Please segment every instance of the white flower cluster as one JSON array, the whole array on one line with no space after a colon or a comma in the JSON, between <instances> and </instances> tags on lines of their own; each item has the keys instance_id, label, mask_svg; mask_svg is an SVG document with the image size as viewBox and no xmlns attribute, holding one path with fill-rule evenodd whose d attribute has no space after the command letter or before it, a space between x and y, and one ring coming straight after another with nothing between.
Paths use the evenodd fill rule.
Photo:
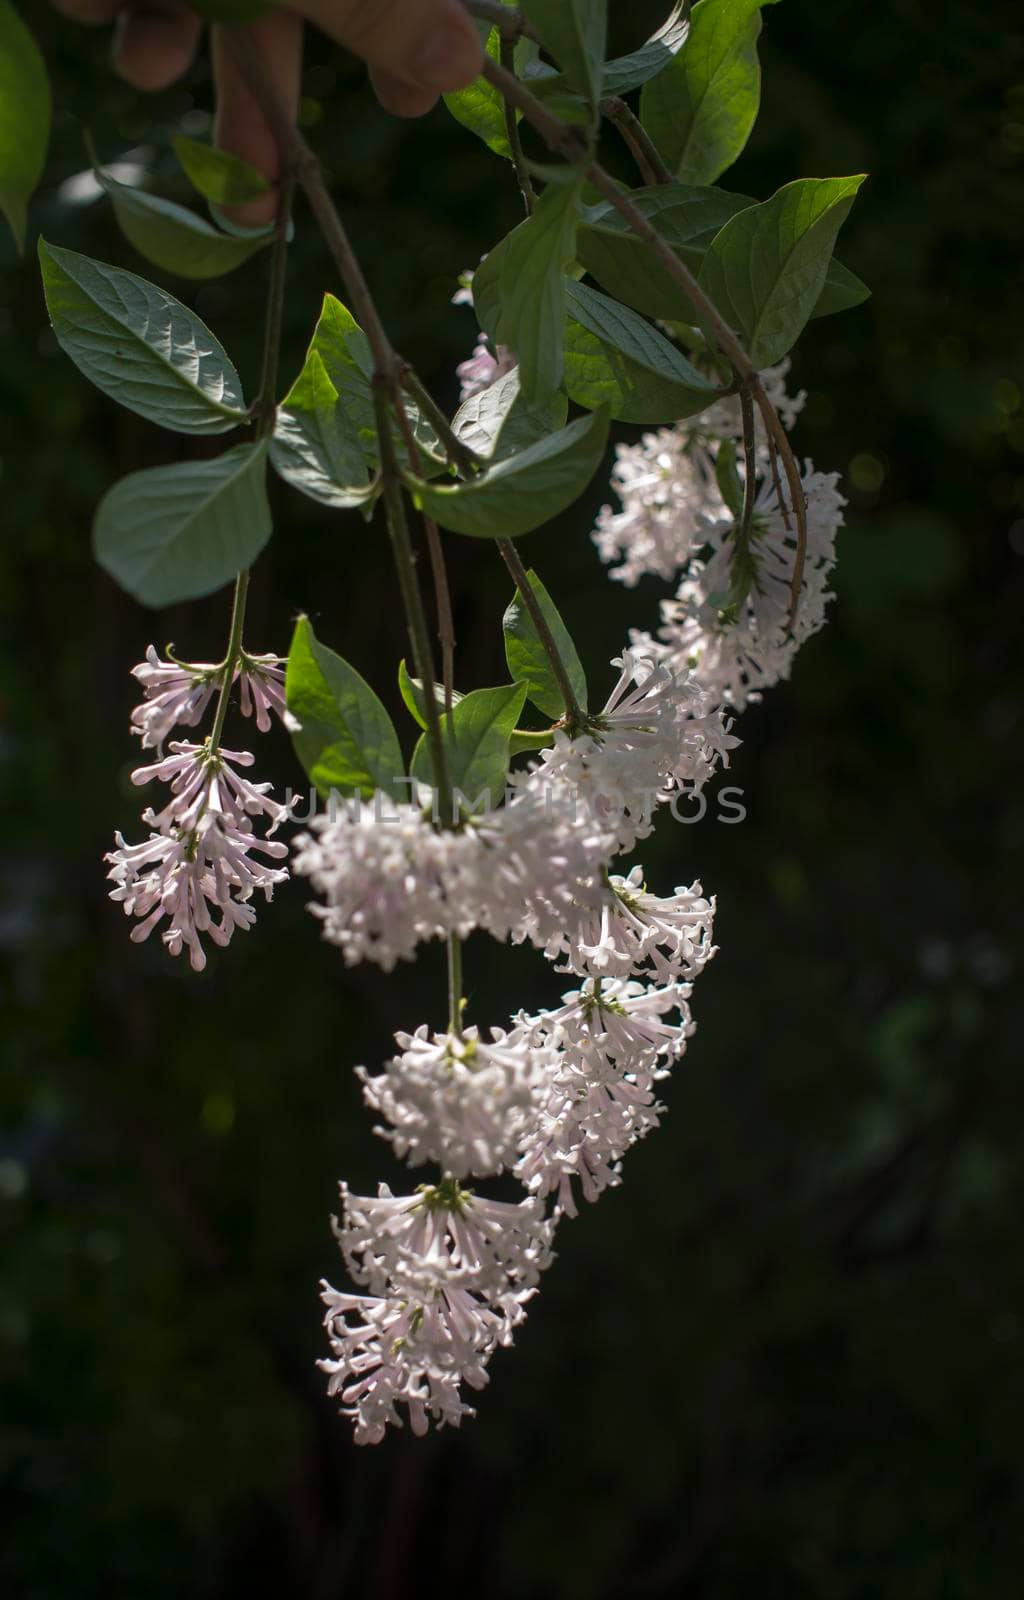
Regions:
<instances>
[{"instance_id":1,"label":"white flower cluster","mask_svg":"<svg viewBox=\"0 0 1024 1600\"><path fill-rule=\"evenodd\" d=\"M710 700L740 709L773 684L788 677L799 645L822 626L830 594L828 586L845 501L838 490L838 475L818 472L807 462L801 481L806 504L807 542L799 602L791 627L789 617L797 550L795 517L780 505L759 415L756 454L758 476L749 541L739 544L736 515L725 505L718 472L728 458L738 488L743 480L739 400L730 397L693 419L644 437L638 446L619 446L611 483L622 509L603 508L593 538L613 577L631 588L647 574L677 585L674 597L661 603L661 625L655 636L635 631L634 647L673 670L690 670ZM763 375L767 394L787 428L794 422L805 397L785 393L787 363Z\"/></svg>"},{"instance_id":2,"label":"white flower cluster","mask_svg":"<svg viewBox=\"0 0 1024 1600\"><path fill-rule=\"evenodd\" d=\"M132 711L131 725L145 749L157 749L161 759L132 773L132 783L140 787L154 780L169 784L170 797L161 809L146 808L141 819L151 830L148 840L134 846L115 834L117 848L104 858L111 863L112 899L121 903L126 914L137 919L130 937L140 943L161 923L163 944L173 956L187 947L192 968L201 971L206 964L203 936L224 947L237 929L248 929L256 919L252 899L257 890L270 900L274 886L288 876L286 869L269 864L287 856L287 846L271 837L289 810L269 797L270 784L254 784L236 769L253 766L253 755L213 745L171 741L169 756L162 755L163 744L175 726L197 727L224 679L224 668L211 664L161 660L150 645L144 662L132 670L147 698ZM277 656L242 657L233 674L239 682L243 715L254 715L260 732L270 728L270 710L284 711L283 664ZM254 833L254 817L269 820L266 838Z\"/></svg>"}]
</instances>

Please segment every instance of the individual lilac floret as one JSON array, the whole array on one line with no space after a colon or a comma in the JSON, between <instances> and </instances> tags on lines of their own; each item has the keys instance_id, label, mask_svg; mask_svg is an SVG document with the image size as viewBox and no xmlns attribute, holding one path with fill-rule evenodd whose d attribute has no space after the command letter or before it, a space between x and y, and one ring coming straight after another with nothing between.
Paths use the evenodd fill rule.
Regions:
<instances>
[{"instance_id":1,"label":"individual lilac floret","mask_svg":"<svg viewBox=\"0 0 1024 1600\"><path fill-rule=\"evenodd\" d=\"M262 733L269 732L272 722L271 711L284 721L286 706L284 685L286 661L271 653L258 656L243 654L241 667L235 673L240 685L240 709L243 716L255 714L257 730Z\"/></svg>"},{"instance_id":2,"label":"individual lilac floret","mask_svg":"<svg viewBox=\"0 0 1024 1600\"><path fill-rule=\"evenodd\" d=\"M412 1034L395 1035L400 1051L376 1078L357 1067L366 1103L391 1125L376 1129L412 1167L431 1161L456 1178L497 1174L516 1162L519 1138L532 1110L535 1085L544 1070L544 1052L524 1037L511 1037L494 1028L490 1041L482 1039L477 1028L465 1027L460 1034L430 1033L424 1023Z\"/></svg>"},{"instance_id":3,"label":"individual lilac floret","mask_svg":"<svg viewBox=\"0 0 1024 1600\"><path fill-rule=\"evenodd\" d=\"M512 371L516 364L515 357L506 347L499 344L493 352L485 335L480 335L471 357L457 366L456 373L460 381L460 402L464 402L488 388L501 377Z\"/></svg>"}]
</instances>

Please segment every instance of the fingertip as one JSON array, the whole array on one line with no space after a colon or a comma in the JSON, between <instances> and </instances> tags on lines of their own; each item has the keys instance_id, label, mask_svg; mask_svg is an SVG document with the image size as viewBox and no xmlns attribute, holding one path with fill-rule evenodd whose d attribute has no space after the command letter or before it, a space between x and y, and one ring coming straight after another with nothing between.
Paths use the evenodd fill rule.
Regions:
<instances>
[{"instance_id":1,"label":"fingertip","mask_svg":"<svg viewBox=\"0 0 1024 1600\"><path fill-rule=\"evenodd\" d=\"M410 75L419 83L442 92L451 92L468 87L482 73L483 51L479 35L467 12L457 3L446 6L437 23L421 41L409 64Z\"/></svg>"},{"instance_id":2,"label":"fingertip","mask_svg":"<svg viewBox=\"0 0 1024 1600\"><path fill-rule=\"evenodd\" d=\"M143 92L157 92L178 80L190 67L197 48L201 26L200 18L189 9L170 0L166 4L148 1L145 7L130 6L118 12L112 44L113 65L120 76L135 88Z\"/></svg>"},{"instance_id":3,"label":"fingertip","mask_svg":"<svg viewBox=\"0 0 1024 1600\"><path fill-rule=\"evenodd\" d=\"M370 68L370 76L373 87L380 104L391 114L403 118L416 118L429 112L437 102L438 94L436 90L408 80L388 71Z\"/></svg>"}]
</instances>

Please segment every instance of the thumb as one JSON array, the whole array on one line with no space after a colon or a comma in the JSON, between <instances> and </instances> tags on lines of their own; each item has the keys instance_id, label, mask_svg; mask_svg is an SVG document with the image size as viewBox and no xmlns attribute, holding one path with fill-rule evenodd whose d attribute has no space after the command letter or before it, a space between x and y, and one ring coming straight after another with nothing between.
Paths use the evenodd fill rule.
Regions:
<instances>
[{"instance_id":1,"label":"thumb","mask_svg":"<svg viewBox=\"0 0 1024 1600\"><path fill-rule=\"evenodd\" d=\"M477 30L459 0L290 0L294 7L336 42L364 59L373 70L375 83L403 83L419 91L419 110L425 109L422 103L425 90L429 101L440 93L465 87L481 73L482 47Z\"/></svg>"}]
</instances>

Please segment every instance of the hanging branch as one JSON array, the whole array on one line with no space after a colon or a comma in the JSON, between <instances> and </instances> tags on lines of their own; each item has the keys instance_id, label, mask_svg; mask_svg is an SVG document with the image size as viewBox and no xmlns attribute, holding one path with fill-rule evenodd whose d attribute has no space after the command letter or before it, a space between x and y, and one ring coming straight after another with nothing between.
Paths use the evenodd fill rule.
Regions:
<instances>
[{"instance_id":1,"label":"hanging branch","mask_svg":"<svg viewBox=\"0 0 1024 1600\"><path fill-rule=\"evenodd\" d=\"M602 113L615 126L631 152L645 184L655 186L675 182L675 176L667 166L642 124L625 101L620 96L612 96L602 100L600 108Z\"/></svg>"},{"instance_id":2,"label":"hanging branch","mask_svg":"<svg viewBox=\"0 0 1024 1600\"><path fill-rule=\"evenodd\" d=\"M531 182L520 139L516 110L507 99L502 99L506 136L510 149L512 163L527 215L531 214L536 201L536 195ZM503 35L500 42L500 60L503 67L510 73L514 74L514 63L515 43L510 37Z\"/></svg>"},{"instance_id":3,"label":"hanging branch","mask_svg":"<svg viewBox=\"0 0 1024 1600\"><path fill-rule=\"evenodd\" d=\"M778 451L788 483L791 506L796 518L797 546L788 623L791 630L799 604L807 539L806 510L799 469L783 425L762 386L760 376L733 332L691 272L600 164L592 159L585 137L579 129L562 124L519 79L488 57L484 57L483 76L532 123L552 151L574 164L583 164L587 178L623 218L633 233L646 243L692 305L698 317L735 373L738 388L748 390L761 415L767 432Z\"/></svg>"}]
</instances>

